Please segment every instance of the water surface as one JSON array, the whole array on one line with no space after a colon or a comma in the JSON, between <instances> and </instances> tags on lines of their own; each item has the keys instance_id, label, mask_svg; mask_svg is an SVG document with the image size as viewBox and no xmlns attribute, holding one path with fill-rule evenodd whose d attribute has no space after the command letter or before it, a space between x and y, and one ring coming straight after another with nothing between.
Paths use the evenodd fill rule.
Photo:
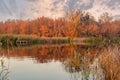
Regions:
<instances>
[{"instance_id":1,"label":"water surface","mask_svg":"<svg viewBox=\"0 0 120 80\"><path fill-rule=\"evenodd\" d=\"M0 52L0 62L1 60L0 69L0 79L3 80L47 80L94 80L120 80L120 72L119 74L120 68L120 48L118 45L100 46L93 46L73 45L64 45L60 46L56 45L58 46L38 46L26 48L9 49L5 50L1 49Z\"/></svg>"}]
</instances>

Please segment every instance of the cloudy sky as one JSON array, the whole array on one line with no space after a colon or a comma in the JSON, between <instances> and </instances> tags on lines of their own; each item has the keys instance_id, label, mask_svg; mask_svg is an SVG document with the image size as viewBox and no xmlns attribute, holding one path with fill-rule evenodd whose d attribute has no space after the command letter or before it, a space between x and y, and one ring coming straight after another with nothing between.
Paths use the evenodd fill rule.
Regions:
<instances>
[{"instance_id":1,"label":"cloudy sky","mask_svg":"<svg viewBox=\"0 0 120 80\"><path fill-rule=\"evenodd\" d=\"M115 17L120 17L120 0L0 0L0 21L4 21L10 19L34 19L39 17L44 16L52 18L58 18L64 16L66 10L69 10L71 8L79 8L83 10L88 11L89 13L97 18L98 17L104 12L108 12L114 16Z\"/></svg>"}]
</instances>

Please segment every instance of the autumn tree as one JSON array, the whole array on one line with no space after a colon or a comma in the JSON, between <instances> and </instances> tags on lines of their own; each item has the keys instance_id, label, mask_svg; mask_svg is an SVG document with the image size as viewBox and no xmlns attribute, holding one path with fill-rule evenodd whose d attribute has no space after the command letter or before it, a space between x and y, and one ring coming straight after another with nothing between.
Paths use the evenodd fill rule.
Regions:
<instances>
[{"instance_id":1,"label":"autumn tree","mask_svg":"<svg viewBox=\"0 0 120 80\"><path fill-rule=\"evenodd\" d=\"M50 19L52 18L42 17L38 18L34 20L9 20L4 22L0 22L0 34L20 34L35 35L39 37L43 36L46 37L78 37L93 36L97 36L95 37L101 36L110 38L111 37L116 36L120 36L120 20L117 20L113 21L111 15L107 14L109 13L105 13L99 17L99 22L95 21L94 17L90 16L89 14L78 9L76 10L72 10L68 12L66 18Z\"/></svg>"},{"instance_id":2,"label":"autumn tree","mask_svg":"<svg viewBox=\"0 0 120 80\"><path fill-rule=\"evenodd\" d=\"M111 15L108 13L106 12L102 14L99 19L99 23L104 24L104 23L108 23L112 22L112 18L113 19Z\"/></svg>"},{"instance_id":3,"label":"autumn tree","mask_svg":"<svg viewBox=\"0 0 120 80\"><path fill-rule=\"evenodd\" d=\"M71 10L69 14L67 14L68 16L67 17L68 17L68 20L70 20L72 23L71 27L73 27L73 31L75 29L76 30L76 35L75 35L76 37L80 37L81 35L80 33L82 33L85 32L85 34L87 29L86 29L86 26L89 26L90 23L93 20L92 17L89 15L89 13L84 12L78 9L77 10L72 10L72 11ZM82 29L82 30L81 29ZM84 30L83 29L84 29ZM82 31L82 32L81 32Z\"/></svg>"}]
</instances>

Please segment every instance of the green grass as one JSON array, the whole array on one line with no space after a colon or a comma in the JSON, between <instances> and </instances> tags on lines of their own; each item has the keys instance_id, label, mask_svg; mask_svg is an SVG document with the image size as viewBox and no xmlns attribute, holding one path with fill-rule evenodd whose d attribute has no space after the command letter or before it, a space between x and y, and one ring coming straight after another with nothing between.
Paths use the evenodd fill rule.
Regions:
<instances>
[{"instance_id":1,"label":"green grass","mask_svg":"<svg viewBox=\"0 0 120 80\"><path fill-rule=\"evenodd\" d=\"M111 39L107 38L103 37L105 38L93 37L90 37L86 38L84 42L91 45L97 45L101 44L99 45L103 44L101 45L114 44L120 44L120 37L115 37Z\"/></svg>"},{"instance_id":2,"label":"green grass","mask_svg":"<svg viewBox=\"0 0 120 80\"><path fill-rule=\"evenodd\" d=\"M85 39L84 42L92 45L105 44L107 43L107 39L105 38L92 37L89 37Z\"/></svg>"},{"instance_id":3,"label":"green grass","mask_svg":"<svg viewBox=\"0 0 120 80\"><path fill-rule=\"evenodd\" d=\"M39 38L35 38L37 39L33 39L33 44L59 44L70 43L70 39L69 38L67 39L53 39L55 38L51 39L53 38L49 39L45 38L47 39Z\"/></svg>"},{"instance_id":4,"label":"green grass","mask_svg":"<svg viewBox=\"0 0 120 80\"><path fill-rule=\"evenodd\" d=\"M120 37L116 37L112 39L111 42L117 44L115 43L120 44Z\"/></svg>"},{"instance_id":5,"label":"green grass","mask_svg":"<svg viewBox=\"0 0 120 80\"><path fill-rule=\"evenodd\" d=\"M64 38L60 37L62 38L57 37L59 38L54 37L48 38L50 37L41 37L39 38L35 36L29 35L15 35L9 34L11 35L3 34L5 35L0 35L0 43L2 43L2 47L9 47L7 46L12 47L10 46L15 47L17 47L16 40L20 38L21 39L27 39L31 41L30 45L31 44L32 45L47 44L61 44L68 43L66 44L72 43L72 39L75 39L73 38ZM110 44L116 43L114 44L120 44L120 37L117 37L110 40L106 38L92 37L85 37L83 42L90 45L95 45L104 44L102 45L107 44L109 43Z\"/></svg>"},{"instance_id":6,"label":"green grass","mask_svg":"<svg viewBox=\"0 0 120 80\"><path fill-rule=\"evenodd\" d=\"M49 42L45 39L43 39L35 38L34 40L33 38L32 44L36 45L37 44L45 44Z\"/></svg>"},{"instance_id":7,"label":"green grass","mask_svg":"<svg viewBox=\"0 0 120 80\"><path fill-rule=\"evenodd\" d=\"M70 43L70 38L56 38L52 37L54 38L41 37L39 38L35 36L29 35L10 35L4 34L6 35L0 35L0 43L2 43L2 47L6 48L7 47L17 47L16 41L19 39L26 39L31 41L30 44L30 45L34 45L45 44L59 44Z\"/></svg>"},{"instance_id":8,"label":"green grass","mask_svg":"<svg viewBox=\"0 0 120 80\"><path fill-rule=\"evenodd\" d=\"M9 47L13 47L17 46L16 41L16 40L20 38L24 39L28 39L32 40L37 37L30 35L16 35L8 34L10 35L6 34L3 34L5 35L0 35L0 42L2 45L0 46L4 48Z\"/></svg>"}]
</instances>

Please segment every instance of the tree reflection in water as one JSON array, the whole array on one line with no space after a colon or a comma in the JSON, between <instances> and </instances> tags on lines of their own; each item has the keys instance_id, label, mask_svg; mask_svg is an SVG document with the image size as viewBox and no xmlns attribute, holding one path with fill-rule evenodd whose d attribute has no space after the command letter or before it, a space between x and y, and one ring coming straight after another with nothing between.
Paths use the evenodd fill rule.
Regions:
<instances>
[{"instance_id":1,"label":"tree reflection in water","mask_svg":"<svg viewBox=\"0 0 120 80\"><path fill-rule=\"evenodd\" d=\"M90 60L89 59L85 59L87 58L79 53L75 52L67 59L67 60L63 62L64 66L65 66L65 70L70 73L71 73L71 80L78 80L80 77L81 80L85 78L87 79L89 72L88 66L90 62ZM85 77L82 76L83 74L84 76Z\"/></svg>"},{"instance_id":2,"label":"tree reflection in water","mask_svg":"<svg viewBox=\"0 0 120 80\"><path fill-rule=\"evenodd\" d=\"M65 46L57 46L53 47L47 46L46 47L40 46L24 49L16 49L9 51L9 54L6 53L8 52L4 52L4 54L0 54L1 55L3 55L7 57L11 57L20 58L22 59L28 57L33 59L38 63L48 63L54 60L55 61L60 61L64 67L65 71L68 71L66 72L70 73L71 80L120 80L120 47L118 46L83 46L71 45L67 45ZM9 71L6 68L6 73L7 75ZM1 64L3 64L2 61Z\"/></svg>"},{"instance_id":3,"label":"tree reflection in water","mask_svg":"<svg viewBox=\"0 0 120 80\"><path fill-rule=\"evenodd\" d=\"M64 60L63 64L65 68L65 70L71 74L71 80L120 80L120 55L119 51L120 53L120 48L117 46L111 46L107 47L107 48L102 46L102 47L93 48L81 49L79 50L78 48L65 62Z\"/></svg>"},{"instance_id":4,"label":"tree reflection in water","mask_svg":"<svg viewBox=\"0 0 120 80\"><path fill-rule=\"evenodd\" d=\"M91 50L91 49L94 50L94 52L96 51L94 49L94 48L89 49L91 48L84 48L86 47L78 49L75 51L74 52L65 62L64 60L63 64L65 65L65 70L71 74L71 80L79 80L77 79L84 80L88 80L88 79L92 78L92 80L96 78L92 76L91 78L91 75L90 70L90 66L93 62L96 57L95 55L96 53L92 53Z\"/></svg>"}]
</instances>

